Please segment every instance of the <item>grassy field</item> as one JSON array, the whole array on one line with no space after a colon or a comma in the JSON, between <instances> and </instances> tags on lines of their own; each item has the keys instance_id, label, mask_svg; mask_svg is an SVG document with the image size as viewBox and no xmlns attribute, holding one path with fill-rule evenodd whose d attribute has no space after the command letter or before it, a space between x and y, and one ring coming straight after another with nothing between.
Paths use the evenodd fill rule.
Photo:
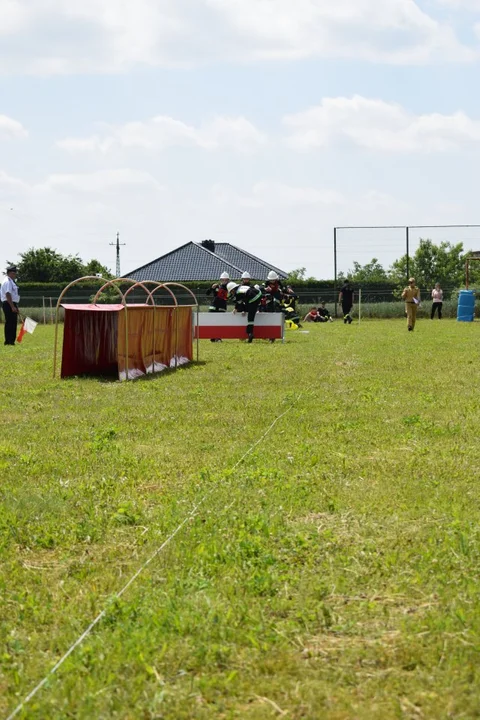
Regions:
<instances>
[{"instance_id":1,"label":"grassy field","mask_svg":"<svg viewBox=\"0 0 480 720\"><path fill-rule=\"evenodd\" d=\"M17 348L0 348L2 400L0 544L0 715L6 718L104 608L104 618L18 716L31 719L190 718L377 720L396 718L480 718L480 445L479 441L480 395L476 373L480 332L477 324L420 321L414 333L407 333L404 320L308 326L309 334L290 333L286 344L201 343L201 363L149 379L122 384L91 379L51 380L53 328L40 327ZM118 600L113 597L188 515L190 519Z\"/></svg>"}]
</instances>

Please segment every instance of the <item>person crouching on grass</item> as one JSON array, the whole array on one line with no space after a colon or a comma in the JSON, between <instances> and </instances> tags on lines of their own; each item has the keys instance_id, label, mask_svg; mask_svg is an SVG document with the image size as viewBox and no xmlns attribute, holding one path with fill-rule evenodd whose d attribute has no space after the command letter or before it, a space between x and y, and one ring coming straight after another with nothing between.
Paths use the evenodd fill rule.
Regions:
<instances>
[{"instance_id":1,"label":"person crouching on grass","mask_svg":"<svg viewBox=\"0 0 480 720\"><path fill-rule=\"evenodd\" d=\"M416 285L415 278L410 278L408 287L405 288L402 293L402 298L405 302L406 306L407 320L408 331L413 331L415 326L416 321L417 309L420 303L420 290Z\"/></svg>"},{"instance_id":2,"label":"person crouching on grass","mask_svg":"<svg viewBox=\"0 0 480 720\"><path fill-rule=\"evenodd\" d=\"M317 308L313 307L305 316L303 320L303 322L318 322L320 317Z\"/></svg>"},{"instance_id":3,"label":"person crouching on grass","mask_svg":"<svg viewBox=\"0 0 480 720\"><path fill-rule=\"evenodd\" d=\"M333 322L333 319L329 311L325 306L325 302L323 300L319 308L318 306L318 310L319 322Z\"/></svg>"}]
</instances>

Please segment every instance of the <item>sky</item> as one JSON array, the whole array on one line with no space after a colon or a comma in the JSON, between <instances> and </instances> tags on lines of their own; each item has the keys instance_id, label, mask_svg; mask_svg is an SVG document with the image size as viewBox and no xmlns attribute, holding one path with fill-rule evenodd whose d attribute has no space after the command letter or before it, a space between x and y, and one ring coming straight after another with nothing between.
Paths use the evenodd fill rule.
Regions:
<instances>
[{"instance_id":1,"label":"sky","mask_svg":"<svg viewBox=\"0 0 480 720\"><path fill-rule=\"evenodd\" d=\"M308 276L333 277L333 226L479 224L478 181L480 162L480 0L183 0L0 0L0 267L31 247L52 247L64 254L77 254L85 260L96 258L114 270L116 232L120 231L122 275L188 242L206 239L232 243L285 270L305 267ZM376 256L386 267L406 249L404 230L338 231L338 269L348 271L355 261L366 263ZM421 237L464 243L466 248L480 249L480 227L410 231L412 250Z\"/></svg>"}]
</instances>

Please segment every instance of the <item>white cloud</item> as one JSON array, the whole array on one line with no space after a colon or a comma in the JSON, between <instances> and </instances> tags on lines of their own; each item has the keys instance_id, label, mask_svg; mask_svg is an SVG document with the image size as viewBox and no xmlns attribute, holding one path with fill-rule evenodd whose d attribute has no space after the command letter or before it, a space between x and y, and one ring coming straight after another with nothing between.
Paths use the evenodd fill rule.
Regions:
<instances>
[{"instance_id":1,"label":"white cloud","mask_svg":"<svg viewBox=\"0 0 480 720\"><path fill-rule=\"evenodd\" d=\"M255 184L249 194L245 195L219 185L215 186L212 191L214 201L220 204L235 204L241 207L250 208L265 208L269 207L286 208L337 205L344 203L345 199L342 194L334 190L309 187L299 187L277 182L260 182Z\"/></svg>"},{"instance_id":2,"label":"white cloud","mask_svg":"<svg viewBox=\"0 0 480 720\"><path fill-rule=\"evenodd\" d=\"M28 133L21 123L5 115L0 115L0 140L5 138L10 139L20 139L28 137Z\"/></svg>"},{"instance_id":3,"label":"white cloud","mask_svg":"<svg viewBox=\"0 0 480 720\"><path fill-rule=\"evenodd\" d=\"M471 50L461 46L450 27L442 24L424 12L414 0L306 0L208 0L209 4L222 11L239 34L250 47L254 58L289 58L317 56L360 58L372 61L382 61L402 64L427 62L433 59L442 60L452 59L467 60L473 57Z\"/></svg>"},{"instance_id":4,"label":"white cloud","mask_svg":"<svg viewBox=\"0 0 480 720\"><path fill-rule=\"evenodd\" d=\"M218 116L211 121L197 128L166 116L159 116L144 122L130 122L120 126L108 126L103 137L96 135L85 138L68 138L57 143L60 148L71 153L94 152L104 154L121 149L140 149L152 151L160 151L173 146L201 148L207 150L230 149L241 152L251 150L263 144L265 139L262 133L244 117L234 117Z\"/></svg>"},{"instance_id":5,"label":"white cloud","mask_svg":"<svg viewBox=\"0 0 480 720\"><path fill-rule=\"evenodd\" d=\"M28 22L28 15L29 15L27 3L23 2L20 0L2 0L0 7L0 37L15 33L22 30Z\"/></svg>"},{"instance_id":6,"label":"white cloud","mask_svg":"<svg viewBox=\"0 0 480 720\"><path fill-rule=\"evenodd\" d=\"M106 193L124 188L150 189L156 191L162 190L161 186L153 176L146 172L126 168L122 169L103 170L91 173L73 174L52 174L42 183L32 188L37 191L51 191L71 193L85 193L89 194Z\"/></svg>"},{"instance_id":7,"label":"white cloud","mask_svg":"<svg viewBox=\"0 0 480 720\"><path fill-rule=\"evenodd\" d=\"M480 12L480 0L437 0L440 4L451 7L457 10L465 10L477 12Z\"/></svg>"},{"instance_id":8,"label":"white cloud","mask_svg":"<svg viewBox=\"0 0 480 720\"><path fill-rule=\"evenodd\" d=\"M397 104L355 96L351 98L325 98L320 105L303 112L285 117L284 124L291 131L286 143L293 149L304 151L314 148L323 148L337 141L348 140L358 146L372 150L392 152L439 152L454 149L464 145L480 142L480 121L472 119L460 111L450 115L437 114L413 115Z\"/></svg>"},{"instance_id":9,"label":"white cloud","mask_svg":"<svg viewBox=\"0 0 480 720\"><path fill-rule=\"evenodd\" d=\"M7 73L61 74L84 72L122 72L136 65L168 67L214 61L247 62L260 59L269 60L308 57L344 57L396 63L423 63L432 61L469 60L476 56L473 50L461 44L450 27L424 12L415 0L249 0L84 0L80 4L67 0L3 0L0 4L0 34L3 38L0 59L0 71Z\"/></svg>"},{"instance_id":10,"label":"white cloud","mask_svg":"<svg viewBox=\"0 0 480 720\"><path fill-rule=\"evenodd\" d=\"M23 192L28 191L29 187L25 182L20 179L10 175L4 171L0 170L0 188L2 200L9 200L14 197Z\"/></svg>"}]
</instances>

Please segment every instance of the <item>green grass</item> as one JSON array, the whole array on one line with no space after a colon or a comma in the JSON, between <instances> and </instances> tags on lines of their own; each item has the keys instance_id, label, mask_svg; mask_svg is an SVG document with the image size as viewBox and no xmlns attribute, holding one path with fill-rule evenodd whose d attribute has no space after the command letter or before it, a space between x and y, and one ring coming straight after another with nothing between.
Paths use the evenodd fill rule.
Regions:
<instances>
[{"instance_id":1,"label":"green grass","mask_svg":"<svg viewBox=\"0 0 480 720\"><path fill-rule=\"evenodd\" d=\"M145 380L122 384L89 379L51 379L53 328L40 327L17 348L0 348L2 399L0 550L0 712L3 717L33 688L104 607L107 615L23 711L24 718L167 718L312 718L375 720L395 718L480 718L480 511L478 481L480 474L478 359L479 325L423 321L409 334L403 321L368 321L360 325L308 325L309 334L289 333L287 344L201 343L201 364ZM197 513L118 601L113 596L205 495ZM231 469L283 411L288 411L243 463Z\"/></svg>"}]
</instances>

